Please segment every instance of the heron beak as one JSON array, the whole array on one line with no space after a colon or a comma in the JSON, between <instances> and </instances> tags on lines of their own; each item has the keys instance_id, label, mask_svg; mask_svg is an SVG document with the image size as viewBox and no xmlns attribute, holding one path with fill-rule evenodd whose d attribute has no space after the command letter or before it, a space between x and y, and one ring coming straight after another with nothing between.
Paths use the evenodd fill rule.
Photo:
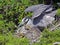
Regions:
<instances>
[{"instance_id":1,"label":"heron beak","mask_svg":"<svg viewBox=\"0 0 60 45\"><path fill-rule=\"evenodd\" d=\"M21 22L18 26L18 28L24 26L25 23Z\"/></svg>"}]
</instances>

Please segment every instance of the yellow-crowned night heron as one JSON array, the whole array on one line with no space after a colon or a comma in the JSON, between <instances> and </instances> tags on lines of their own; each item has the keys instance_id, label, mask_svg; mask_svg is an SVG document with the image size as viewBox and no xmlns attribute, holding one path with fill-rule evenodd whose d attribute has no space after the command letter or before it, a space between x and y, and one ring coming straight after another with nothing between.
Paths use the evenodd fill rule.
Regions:
<instances>
[{"instance_id":1,"label":"yellow-crowned night heron","mask_svg":"<svg viewBox=\"0 0 60 45\"><path fill-rule=\"evenodd\" d=\"M49 26L47 25L52 24L52 20L53 22L55 18L54 17L56 14L56 10L54 10L52 5L48 5L40 4L39 5L35 5L31 6L26 9L25 8L25 12L31 12L32 10L33 14L33 15L31 19L26 17L22 19L22 23L27 24L31 26L35 26L44 27Z\"/></svg>"}]
</instances>

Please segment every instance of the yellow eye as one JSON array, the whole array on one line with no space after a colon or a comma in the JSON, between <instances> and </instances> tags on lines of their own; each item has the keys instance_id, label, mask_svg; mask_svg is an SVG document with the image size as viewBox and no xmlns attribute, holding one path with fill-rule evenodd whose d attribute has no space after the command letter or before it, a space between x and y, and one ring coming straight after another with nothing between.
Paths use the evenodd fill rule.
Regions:
<instances>
[{"instance_id":1,"label":"yellow eye","mask_svg":"<svg viewBox=\"0 0 60 45\"><path fill-rule=\"evenodd\" d=\"M26 19L25 22L28 22L28 19Z\"/></svg>"}]
</instances>

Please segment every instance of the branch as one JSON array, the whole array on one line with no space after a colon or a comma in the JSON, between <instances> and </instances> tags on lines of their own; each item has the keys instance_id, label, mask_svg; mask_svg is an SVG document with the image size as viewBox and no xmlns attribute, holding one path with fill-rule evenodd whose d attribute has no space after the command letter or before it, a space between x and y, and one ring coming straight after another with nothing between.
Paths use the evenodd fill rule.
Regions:
<instances>
[{"instance_id":1,"label":"branch","mask_svg":"<svg viewBox=\"0 0 60 45\"><path fill-rule=\"evenodd\" d=\"M56 28L60 26L60 22L59 24L55 26L55 27L50 30L52 31L56 29Z\"/></svg>"},{"instance_id":2,"label":"branch","mask_svg":"<svg viewBox=\"0 0 60 45\"><path fill-rule=\"evenodd\" d=\"M53 43L53 45L57 45L60 44L60 42L57 42Z\"/></svg>"}]
</instances>

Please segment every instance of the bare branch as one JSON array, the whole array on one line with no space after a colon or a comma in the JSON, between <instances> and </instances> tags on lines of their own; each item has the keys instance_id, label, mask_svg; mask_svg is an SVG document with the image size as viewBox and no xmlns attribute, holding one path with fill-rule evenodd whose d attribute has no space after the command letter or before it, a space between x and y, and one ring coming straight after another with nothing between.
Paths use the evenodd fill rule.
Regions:
<instances>
[{"instance_id":1,"label":"bare branch","mask_svg":"<svg viewBox=\"0 0 60 45\"><path fill-rule=\"evenodd\" d=\"M57 42L53 43L53 45L57 45L60 44L60 42Z\"/></svg>"},{"instance_id":2,"label":"bare branch","mask_svg":"<svg viewBox=\"0 0 60 45\"><path fill-rule=\"evenodd\" d=\"M52 31L56 29L56 28L60 26L60 22L59 24L54 27L55 28L49 29Z\"/></svg>"}]
</instances>

